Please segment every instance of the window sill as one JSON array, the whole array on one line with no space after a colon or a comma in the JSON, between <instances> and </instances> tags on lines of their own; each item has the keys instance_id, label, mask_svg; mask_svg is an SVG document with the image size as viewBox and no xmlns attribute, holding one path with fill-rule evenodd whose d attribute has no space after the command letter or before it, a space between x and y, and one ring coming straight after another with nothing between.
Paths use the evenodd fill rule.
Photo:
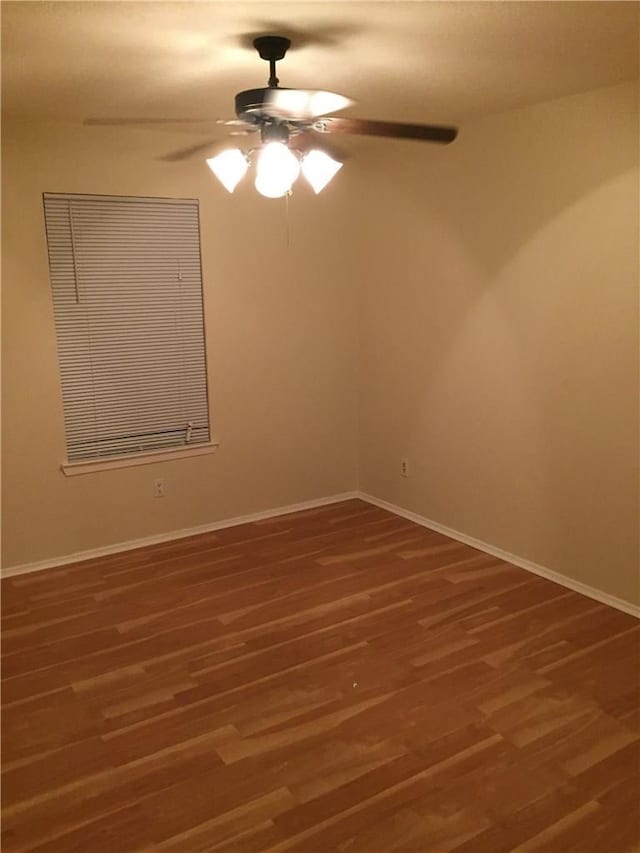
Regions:
<instances>
[{"instance_id":1,"label":"window sill","mask_svg":"<svg viewBox=\"0 0 640 853\"><path fill-rule=\"evenodd\" d=\"M108 458L61 464L61 469L66 476L74 476L102 471L136 466L199 456L212 453L219 447L219 441L213 441L206 444L195 445L191 447L182 447L157 451L142 452L134 455L116 456Z\"/></svg>"}]
</instances>

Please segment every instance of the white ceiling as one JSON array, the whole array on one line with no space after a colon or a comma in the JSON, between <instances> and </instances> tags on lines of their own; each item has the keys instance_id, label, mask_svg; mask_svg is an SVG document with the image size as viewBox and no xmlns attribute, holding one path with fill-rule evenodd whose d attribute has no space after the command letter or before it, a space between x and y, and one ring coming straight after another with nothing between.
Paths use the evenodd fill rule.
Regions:
<instances>
[{"instance_id":1,"label":"white ceiling","mask_svg":"<svg viewBox=\"0 0 640 853\"><path fill-rule=\"evenodd\" d=\"M268 33L288 34L295 44L278 71L282 86L328 88L348 95L358 101L348 114L370 118L463 123L465 119L619 82L638 75L638 2L365 2L230 3L214 2L2 2L3 113L7 116L78 121L86 117L132 116L233 117L233 94L242 89L266 85L267 67L249 45L253 35Z\"/></svg>"}]
</instances>

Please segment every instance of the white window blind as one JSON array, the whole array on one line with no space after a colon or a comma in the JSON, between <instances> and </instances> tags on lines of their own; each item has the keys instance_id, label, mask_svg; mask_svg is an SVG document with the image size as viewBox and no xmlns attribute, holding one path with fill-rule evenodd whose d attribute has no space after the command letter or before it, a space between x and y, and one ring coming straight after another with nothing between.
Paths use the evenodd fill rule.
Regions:
<instances>
[{"instance_id":1,"label":"white window blind","mask_svg":"<svg viewBox=\"0 0 640 853\"><path fill-rule=\"evenodd\" d=\"M44 207L64 409L68 462L73 462L204 443L210 440L202 291L198 202L190 200L56 194L44 193Z\"/></svg>"}]
</instances>

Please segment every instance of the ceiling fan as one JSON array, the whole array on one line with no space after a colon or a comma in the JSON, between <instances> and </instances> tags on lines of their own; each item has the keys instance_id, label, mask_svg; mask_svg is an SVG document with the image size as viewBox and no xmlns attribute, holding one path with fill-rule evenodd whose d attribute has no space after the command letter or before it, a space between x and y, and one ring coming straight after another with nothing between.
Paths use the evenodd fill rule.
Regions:
<instances>
[{"instance_id":1,"label":"ceiling fan","mask_svg":"<svg viewBox=\"0 0 640 853\"><path fill-rule=\"evenodd\" d=\"M229 121L213 120L218 124L234 126L233 135L245 135L260 131L261 146L257 164L256 189L267 197L279 197L288 193L301 168L315 191L319 192L343 164L326 153L318 142L324 134L350 134L396 138L447 144L456 139L457 131L455 127L338 117L329 114L352 105L353 101L343 95L321 90L305 90L279 87L275 64L284 58L291 44L288 38L276 35L265 35L254 39L253 44L262 59L269 62L270 76L266 87L241 91L235 97L235 111L237 118ZM248 168L250 156L256 149L245 152L233 148L207 160L208 165L229 191L233 190ZM85 119L87 125L155 125L177 123L204 123L212 119ZM209 140L171 153L162 158L171 161L185 160L210 148L219 140Z\"/></svg>"}]
</instances>

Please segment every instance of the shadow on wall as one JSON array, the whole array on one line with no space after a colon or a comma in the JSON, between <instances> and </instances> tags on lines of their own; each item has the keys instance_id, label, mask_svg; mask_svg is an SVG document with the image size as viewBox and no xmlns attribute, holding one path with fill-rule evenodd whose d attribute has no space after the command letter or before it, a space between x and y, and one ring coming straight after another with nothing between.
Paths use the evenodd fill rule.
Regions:
<instances>
[{"instance_id":1,"label":"shadow on wall","mask_svg":"<svg viewBox=\"0 0 640 853\"><path fill-rule=\"evenodd\" d=\"M637 250L633 242L633 170L637 168L637 110L629 109L629 88L615 87L485 119L463 128L459 140L449 148L426 152L413 145L389 167L378 190L393 214L379 221L371 237L383 256L366 285L372 296L365 308L363 424L375 434L374 447L394 447L413 459L414 475L399 494L397 478L390 478L392 495L381 481L377 488L427 516L562 571L568 559L580 559L579 548L590 548L594 559L605 559L603 529L611 514L602 495L608 487L635 501L615 479L636 451L632 403L624 392L632 384L634 298L628 284L637 274ZM627 412L627 425L612 430L611 417L622 419ZM621 380L612 392L611 377Z\"/></svg>"},{"instance_id":2,"label":"shadow on wall","mask_svg":"<svg viewBox=\"0 0 640 853\"><path fill-rule=\"evenodd\" d=\"M381 178L387 177L392 192L398 200L398 182L402 182L403 204L415 218L417 227L413 236L404 229L405 218L391 217L380 223L386 236L411 242L413 237L434 244L437 240L421 230L420 223L435 216L443 234L453 234L466 255L471 255L474 268L491 277L531 238L564 211L612 180L638 167L637 141L639 130L637 93L632 110L628 88L614 86L618 101L612 111L610 88L497 115L463 126L456 142L445 148L391 142ZM602 121L598 122L598 99L602 99ZM376 196L383 182L376 179Z\"/></svg>"}]
</instances>

